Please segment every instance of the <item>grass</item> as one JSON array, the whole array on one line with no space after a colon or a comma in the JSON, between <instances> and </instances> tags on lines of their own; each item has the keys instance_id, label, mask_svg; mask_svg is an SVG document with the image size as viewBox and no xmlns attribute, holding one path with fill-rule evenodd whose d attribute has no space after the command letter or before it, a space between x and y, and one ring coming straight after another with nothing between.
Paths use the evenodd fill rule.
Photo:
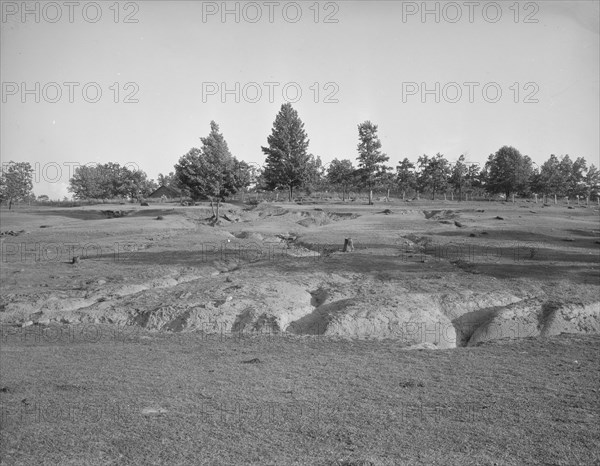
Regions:
<instances>
[{"instance_id":1,"label":"grass","mask_svg":"<svg viewBox=\"0 0 600 466\"><path fill-rule=\"evenodd\" d=\"M600 335L565 335L544 339L500 340L482 345L445 350L404 350L405 341L326 338L321 336L210 336L199 333L154 333L140 327L53 324L41 335L38 327L2 327L0 359L0 465L294 464L339 465L445 465L600 464L599 392ZM306 227L296 223L318 206L266 205L239 211L241 221L224 227L206 227L197 221L209 215L210 207L128 207L129 216L107 220L100 210L123 207L106 205L76 209L25 209L1 213L3 229L28 230L17 238L3 237L1 318L10 324L9 303L68 305L73 299L99 295L98 302L110 304L108 318L133 310L142 316L164 306L194 305L237 296L236 291L271 281L302 283L318 306L331 291L331 301L369 297L399 298L427 293L453 300L457 291L471 291L476 295L510 292L524 299L534 296L548 302L598 300L598 209L573 209L499 203L457 203L424 201L367 206L362 202L319 205L318 219L339 220ZM241 237L247 232L264 235L263 247L272 247L274 235L297 236L296 243L321 250L352 236L356 249L353 254L295 258L283 255L263 260L244 260L237 270L212 276L213 258L204 253L203 245L222 244L228 232ZM66 253L57 260L36 260L36 246L69 243L95 246L102 254L91 253L75 267ZM204 279L116 298L117 290L187 273ZM243 291L259 306L264 296ZM380 301L363 300L377 312ZM454 227L453 218L459 218L464 228ZM388 206L394 214L380 214Z\"/></svg>"},{"instance_id":2,"label":"grass","mask_svg":"<svg viewBox=\"0 0 600 466\"><path fill-rule=\"evenodd\" d=\"M1 398L2 402L2 464L321 464L441 464L490 465L553 464L557 465L600 464L600 442L598 385L600 336L563 335L549 339L526 339L508 344L502 341L471 348L405 351L395 341L338 340L310 337L225 338L198 334L159 334L139 330L116 333L113 328L96 326L94 333L75 326L51 339L41 339L25 334L3 334Z\"/></svg>"}]
</instances>

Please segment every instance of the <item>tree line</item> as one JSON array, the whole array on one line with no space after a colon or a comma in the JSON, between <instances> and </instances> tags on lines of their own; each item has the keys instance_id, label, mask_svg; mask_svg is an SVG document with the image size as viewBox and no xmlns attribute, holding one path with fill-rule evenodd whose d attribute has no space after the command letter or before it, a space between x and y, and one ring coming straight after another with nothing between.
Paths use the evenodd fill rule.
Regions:
<instances>
[{"instance_id":1,"label":"tree line","mask_svg":"<svg viewBox=\"0 0 600 466\"><path fill-rule=\"evenodd\" d=\"M211 122L209 136L200 138L200 148L193 147L180 158L169 175L158 174L158 181L150 180L142 170L135 170L112 163L78 167L70 181L69 190L76 199L106 199L123 198L141 200L163 185L174 188L193 200L209 199L216 204L215 216L218 221L220 202L240 192L257 191L286 191L289 202L293 200L295 190L310 192L339 191L344 201L350 191L367 191L369 204L373 204L373 190L381 190L401 194L402 198L445 195L461 201L480 195L525 196L534 194L543 196L597 198L600 193L600 174L595 164L588 167L584 157L573 160L567 155L560 157L552 155L540 167L512 146L504 146L489 157L483 166L468 161L463 154L452 164L440 152L434 156L422 155L413 163L407 158L400 160L395 168L385 164L391 159L383 152L377 125L369 121L359 124L356 164L349 158L335 159L325 167L319 157L308 152L309 140L302 121L290 103L285 103L277 114L266 146L260 147L266 159L262 166L242 161L233 156L216 122ZM10 162L2 171L0 179L0 197L10 205L31 195L33 170L27 162Z\"/></svg>"}]
</instances>

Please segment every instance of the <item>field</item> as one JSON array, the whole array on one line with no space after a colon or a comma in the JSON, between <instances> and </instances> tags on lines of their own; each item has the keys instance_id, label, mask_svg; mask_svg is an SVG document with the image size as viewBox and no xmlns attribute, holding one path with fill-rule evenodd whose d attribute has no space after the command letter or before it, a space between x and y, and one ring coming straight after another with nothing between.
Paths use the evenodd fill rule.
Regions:
<instances>
[{"instance_id":1,"label":"field","mask_svg":"<svg viewBox=\"0 0 600 466\"><path fill-rule=\"evenodd\" d=\"M324 465L463 464L515 465L526 464L600 464L600 335L600 228L598 207L494 202L392 201L369 206L359 202L224 204L220 224L210 226L211 207L104 205L73 208L39 207L2 210L1 386L2 416L2 464L320 464ZM345 238L353 239L354 251L342 252Z\"/></svg>"}]
</instances>

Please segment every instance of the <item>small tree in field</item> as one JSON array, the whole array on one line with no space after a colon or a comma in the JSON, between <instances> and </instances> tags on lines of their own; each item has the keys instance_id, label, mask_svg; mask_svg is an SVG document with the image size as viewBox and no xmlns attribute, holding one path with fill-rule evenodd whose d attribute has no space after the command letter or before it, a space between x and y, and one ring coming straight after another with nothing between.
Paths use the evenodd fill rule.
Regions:
<instances>
[{"instance_id":1,"label":"small tree in field","mask_svg":"<svg viewBox=\"0 0 600 466\"><path fill-rule=\"evenodd\" d=\"M490 155L485 165L486 177L486 190L491 193L501 193L505 194L507 202L511 193L526 192L529 190L529 181L533 171L531 159L527 156L523 156L515 147L503 146L494 154Z\"/></svg>"},{"instance_id":2,"label":"small tree in field","mask_svg":"<svg viewBox=\"0 0 600 466\"><path fill-rule=\"evenodd\" d=\"M358 125L359 139L359 143L357 147L359 155L357 158L359 167L359 172L362 183L368 190L369 194L369 205L373 205L372 196L372 191L375 186L381 182L388 170L383 164L389 160L388 156L381 152L381 143L377 134L378 126L368 121Z\"/></svg>"},{"instance_id":3,"label":"small tree in field","mask_svg":"<svg viewBox=\"0 0 600 466\"><path fill-rule=\"evenodd\" d=\"M293 201L293 188L302 186L309 182L314 167L311 163L311 157L307 152L309 142L302 122L290 103L282 105L273 124L272 133L267 139L268 147L262 147L262 151L266 156L265 167L263 175L266 186L269 189L287 188L289 201Z\"/></svg>"},{"instance_id":4,"label":"small tree in field","mask_svg":"<svg viewBox=\"0 0 600 466\"><path fill-rule=\"evenodd\" d=\"M340 187L342 191L342 200L346 201L346 193L353 181L353 176L355 169L353 166L351 161L347 159L341 160L335 159L329 164L327 175L327 179L332 186Z\"/></svg>"},{"instance_id":5,"label":"small tree in field","mask_svg":"<svg viewBox=\"0 0 600 466\"><path fill-rule=\"evenodd\" d=\"M3 164L0 176L0 199L8 201L9 210L12 210L12 204L20 200L27 200L32 193L33 185L33 169L29 162L15 162L11 161L7 164Z\"/></svg>"},{"instance_id":6,"label":"small tree in field","mask_svg":"<svg viewBox=\"0 0 600 466\"><path fill-rule=\"evenodd\" d=\"M450 173L450 167L448 162L442 154L438 153L435 157L429 157L426 155L419 157L418 161L420 170L418 178L418 182L421 189L424 191L428 189L432 192L432 199L435 199L435 193L446 190Z\"/></svg>"},{"instance_id":7,"label":"small tree in field","mask_svg":"<svg viewBox=\"0 0 600 466\"><path fill-rule=\"evenodd\" d=\"M450 182L455 192L457 192L459 197L459 201L462 201L463 193L466 187L468 189L469 179L469 168L465 162L465 156L461 154L458 160L451 169Z\"/></svg>"},{"instance_id":8,"label":"small tree in field","mask_svg":"<svg viewBox=\"0 0 600 466\"><path fill-rule=\"evenodd\" d=\"M202 144L202 149L193 148L185 155L181 157L179 161L175 166L175 171L180 184L189 190L193 198L197 199L203 196L208 197L211 201L211 207L216 200L217 208L213 221L218 222L220 216L219 211L220 203L225 197L236 193L244 182L240 173L240 163L231 155L224 137L219 131L219 126L211 120L211 133L205 138L201 138Z\"/></svg>"},{"instance_id":9,"label":"small tree in field","mask_svg":"<svg viewBox=\"0 0 600 466\"><path fill-rule=\"evenodd\" d=\"M396 181L402 193L402 200L404 200L406 195L406 191L410 189L416 189L417 179L416 180L415 168L414 164L411 163L408 158L404 158L396 167Z\"/></svg>"}]
</instances>

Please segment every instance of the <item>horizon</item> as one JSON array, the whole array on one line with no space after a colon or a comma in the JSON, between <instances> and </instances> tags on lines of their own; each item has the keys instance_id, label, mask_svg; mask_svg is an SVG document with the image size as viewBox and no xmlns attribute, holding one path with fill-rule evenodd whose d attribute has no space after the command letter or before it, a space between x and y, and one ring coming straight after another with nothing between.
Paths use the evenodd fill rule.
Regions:
<instances>
[{"instance_id":1,"label":"horizon","mask_svg":"<svg viewBox=\"0 0 600 466\"><path fill-rule=\"evenodd\" d=\"M68 9L63 3L43 2L26 2L26 12L20 2L2 2L1 44L2 101L1 146L2 163L29 161L35 169L34 193L55 199L68 195L68 170L77 164L113 162L138 167L155 181L159 173L168 174L179 159L209 133L211 119L218 124L234 157L261 166L265 158L262 150L281 105L290 100L304 124L310 143L308 152L320 157L325 166L334 159L349 159L356 165L359 123L369 120L378 125L382 151L390 157L387 165L394 167L406 157L414 163L420 155L441 153L452 163L463 153L468 161L483 166L488 156L505 145L513 146L539 166L552 155L582 157L598 167L600 114L598 2L525 2L501 5L500 11L489 6L494 2L481 2L481 8L471 11L462 3L427 2L424 17L420 2L333 2L307 3L282 2L270 11L265 2L120 2L118 10L105 3L95 8ZM229 11L221 17L223 4Z\"/></svg>"}]
</instances>

